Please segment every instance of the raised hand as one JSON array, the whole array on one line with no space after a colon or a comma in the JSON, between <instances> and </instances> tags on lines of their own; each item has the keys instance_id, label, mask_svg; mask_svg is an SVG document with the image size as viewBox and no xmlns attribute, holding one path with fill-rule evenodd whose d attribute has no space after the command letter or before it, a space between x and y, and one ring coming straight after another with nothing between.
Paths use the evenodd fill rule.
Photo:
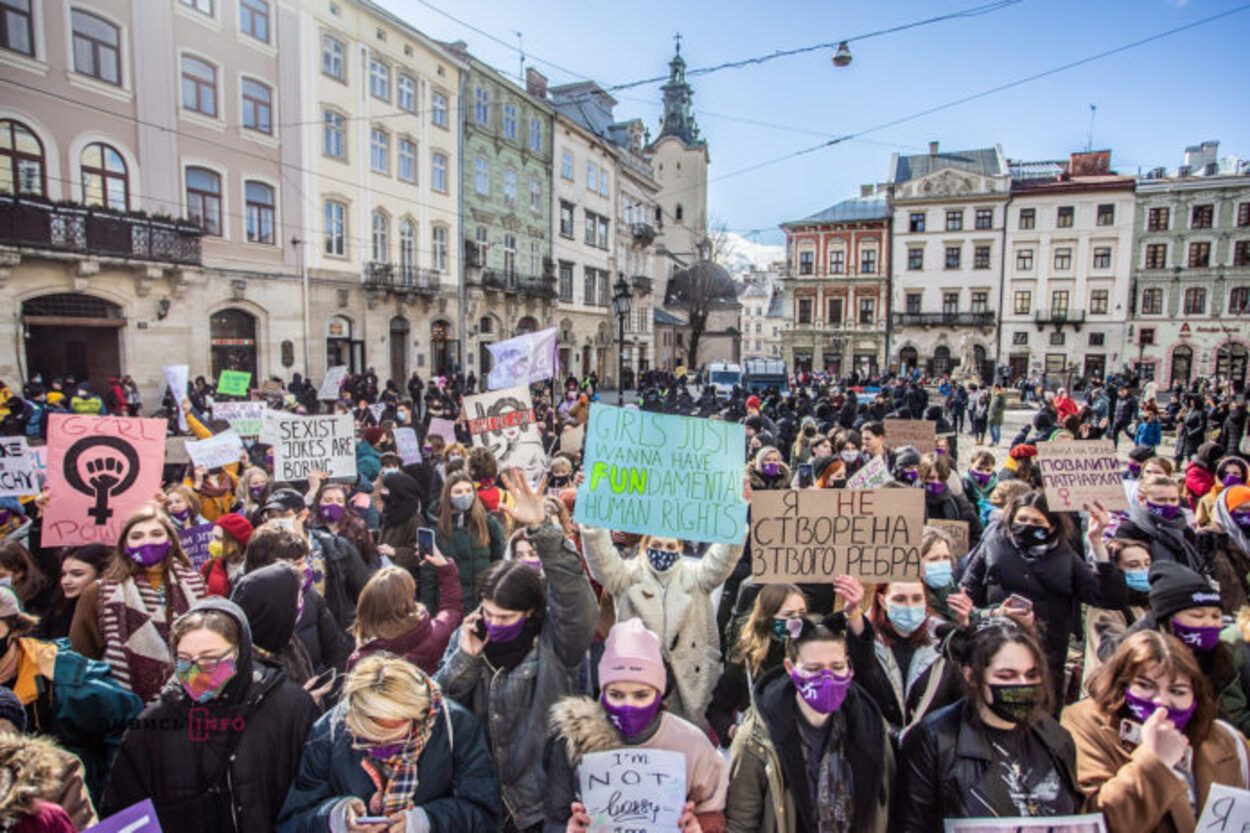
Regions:
<instances>
[{"instance_id":1,"label":"raised hand","mask_svg":"<svg viewBox=\"0 0 1250 833\"><path fill-rule=\"evenodd\" d=\"M484 648L485 642L477 633L477 624L482 618L481 610L476 610L464 618L461 624L459 636L459 649L470 656L477 656L481 654Z\"/></svg>"},{"instance_id":2,"label":"raised hand","mask_svg":"<svg viewBox=\"0 0 1250 833\"><path fill-rule=\"evenodd\" d=\"M443 555L436 544L431 552L422 559L423 563L427 563L436 568L441 568L447 566L449 562L447 558Z\"/></svg>"},{"instance_id":3,"label":"raised hand","mask_svg":"<svg viewBox=\"0 0 1250 833\"><path fill-rule=\"evenodd\" d=\"M947 604L954 618L956 624L962 627L968 627L971 621L971 615L974 607L971 598L965 593L961 591L947 596Z\"/></svg>"},{"instance_id":4,"label":"raised hand","mask_svg":"<svg viewBox=\"0 0 1250 833\"><path fill-rule=\"evenodd\" d=\"M513 506L503 505L504 511L513 521L524 526L535 527L545 524L547 520L544 498L547 476L542 477L536 490L531 488L519 469L512 469L503 473L501 478L505 487L513 497Z\"/></svg>"},{"instance_id":5,"label":"raised hand","mask_svg":"<svg viewBox=\"0 0 1250 833\"><path fill-rule=\"evenodd\" d=\"M1141 727L1142 747L1154 754L1169 767L1175 767L1184 757L1189 745L1187 737L1177 729L1173 722L1167 718L1167 709L1156 709Z\"/></svg>"}]
</instances>

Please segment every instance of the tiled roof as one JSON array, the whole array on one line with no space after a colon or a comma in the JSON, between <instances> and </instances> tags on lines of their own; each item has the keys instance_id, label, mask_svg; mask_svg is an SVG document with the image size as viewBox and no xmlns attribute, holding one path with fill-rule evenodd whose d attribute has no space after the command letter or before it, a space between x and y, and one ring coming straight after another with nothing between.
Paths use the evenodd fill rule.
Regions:
<instances>
[{"instance_id":1,"label":"tiled roof","mask_svg":"<svg viewBox=\"0 0 1250 833\"><path fill-rule=\"evenodd\" d=\"M985 176L1000 176L1007 173L1000 151L997 147L931 154L901 155L896 157L894 169L891 173L890 181L896 184L923 177L940 170L950 168L967 171Z\"/></svg>"},{"instance_id":2,"label":"tiled roof","mask_svg":"<svg viewBox=\"0 0 1250 833\"><path fill-rule=\"evenodd\" d=\"M875 195L867 197L858 197L845 200L817 213L800 220L786 222L782 226L790 226L840 222L849 222L886 219L891 215L885 195Z\"/></svg>"},{"instance_id":3,"label":"tiled roof","mask_svg":"<svg viewBox=\"0 0 1250 833\"><path fill-rule=\"evenodd\" d=\"M685 326L688 322L680 318L669 313L660 307L653 307L653 322L658 325L677 326Z\"/></svg>"},{"instance_id":4,"label":"tiled roof","mask_svg":"<svg viewBox=\"0 0 1250 833\"><path fill-rule=\"evenodd\" d=\"M784 305L784 294L780 287L774 287L768 309L765 315L766 318L785 318Z\"/></svg>"}]
</instances>

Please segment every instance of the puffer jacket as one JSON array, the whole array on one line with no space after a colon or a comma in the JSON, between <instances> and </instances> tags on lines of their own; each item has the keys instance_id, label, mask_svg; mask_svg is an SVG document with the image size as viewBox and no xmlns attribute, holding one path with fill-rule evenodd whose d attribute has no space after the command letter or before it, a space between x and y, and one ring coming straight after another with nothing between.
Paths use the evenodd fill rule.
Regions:
<instances>
[{"instance_id":1,"label":"puffer jacket","mask_svg":"<svg viewBox=\"0 0 1250 833\"><path fill-rule=\"evenodd\" d=\"M892 829L902 833L942 833L944 819L997 816L1016 816L1017 812L1004 780L993 770L994 754L979 721L968 702L961 700L930 714L905 735L901 751ZM1040 742L1049 754L1064 787L1079 808L1082 798L1077 780L1076 749L1071 736L1053 718L1045 717L1028 730L1034 739Z\"/></svg>"},{"instance_id":2,"label":"puffer jacket","mask_svg":"<svg viewBox=\"0 0 1250 833\"><path fill-rule=\"evenodd\" d=\"M485 722L496 763L503 802L517 827L523 829L542 821L546 777L541 764L550 709L560 698L577 692L578 672L593 637L598 618L598 606L577 552L558 527L548 524L528 536L544 566L548 606L540 632L527 656L511 670L493 668L482 652L475 656L459 650L459 629L451 636L450 645L435 679L446 694L468 707Z\"/></svg>"},{"instance_id":3,"label":"puffer jacket","mask_svg":"<svg viewBox=\"0 0 1250 833\"><path fill-rule=\"evenodd\" d=\"M502 526L491 515L486 516L489 539L486 545L476 545L468 527L457 524L450 536L445 536L438 529L439 506L436 501L430 508L427 516L435 533L436 546L445 557L456 562L464 599L476 600L475 589L478 576L493 563L503 558L506 541L506 536ZM437 572L428 564L418 564L400 559L397 549L397 563L407 568L417 576L421 601L432 611L440 608Z\"/></svg>"},{"instance_id":4,"label":"puffer jacket","mask_svg":"<svg viewBox=\"0 0 1250 833\"><path fill-rule=\"evenodd\" d=\"M722 669L722 657L716 615L709 596L733 571L743 550L741 545L713 544L696 565L680 557L664 574L656 573L645 556L624 560L616 549L607 530L582 526L582 543L591 574L614 599L617 622L639 616L645 626L660 638L666 662L675 670L676 683L666 703L670 711L701 727L706 727L705 712Z\"/></svg>"},{"instance_id":5,"label":"puffer jacket","mask_svg":"<svg viewBox=\"0 0 1250 833\"><path fill-rule=\"evenodd\" d=\"M320 550L325 571L324 596L326 604L338 625L345 631L349 630L354 622L356 601L373 572L366 564L357 549L345 538L322 529L310 529L309 533L312 546Z\"/></svg>"}]
</instances>

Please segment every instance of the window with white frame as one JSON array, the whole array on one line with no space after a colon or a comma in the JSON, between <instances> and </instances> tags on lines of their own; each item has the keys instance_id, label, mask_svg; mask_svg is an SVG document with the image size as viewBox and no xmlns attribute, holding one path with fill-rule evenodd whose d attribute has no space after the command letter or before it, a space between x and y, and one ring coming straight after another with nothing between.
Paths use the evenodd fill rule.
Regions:
<instances>
[{"instance_id":1,"label":"window with white frame","mask_svg":"<svg viewBox=\"0 0 1250 833\"><path fill-rule=\"evenodd\" d=\"M517 265L516 261L517 253L517 240L515 235L511 234L505 234L503 238L503 270L504 274L510 277L514 277L517 273Z\"/></svg>"},{"instance_id":2,"label":"window with white frame","mask_svg":"<svg viewBox=\"0 0 1250 833\"><path fill-rule=\"evenodd\" d=\"M432 170L431 175L431 186L433 190L443 193L447 193L447 168L448 160L446 155L440 152L436 152L432 154L431 161Z\"/></svg>"},{"instance_id":3,"label":"window with white frame","mask_svg":"<svg viewBox=\"0 0 1250 833\"><path fill-rule=\"evenodd\" d=\"M543 148L543 140L542 125L540 119L536 116L531 116L529 124L529 146L532 151L537 152L541 152Z\"/></svg>"},{"instance_id":4,"label":"window with white frame","mask_svg":"<svg viewBox=\"0 0 1250 833\"><path fill-rule=\"evenodd\" d=\"M326 109L323 113L323 155L341 159L346 157L345 132L345 117L339 113Z\"/></svg>"},{"instance_id":5,"label":"window with white frame","mask_svg":"<svg viewBox=\"0 0 1250 833\"><path fill-rule=\"evenodd\" d=\"M503 106L502 110L503 134L505 139L516 140L518 128L518 110L516 105L512 103L508 103Z\"/></svg>"},{"instance_id":6,"label":"window with white frame","mask_svg":"<svg viewBox=\"0 0 1250 833\"><path fill-rule=\"evenodd\" d=\"M517 174L515 170L508 168L504 170L503 179L503 194L505 204L514 207L516 206L518 197L517 190Z\"/></svg>"},{"instance_id":7,"label":"window with white frame","mask_svg":"<svg viewBox=\"0 0 1250 833\"><path fill-rule=\"evenodd\" d=\"M530 210L537 215L542 215L542 196L543 196L541 183L537 177L531 177L529 183L529 196Z\"/></svg>"},{"instance_id":8,"label":"window with white frame","mask_svg":"<svg viewBox=\"0 0 1250 833\"><path fill-rule=\"evenodd\" d=\"M214 15L214 0L180 0L181 4L186 7L191 8L210 17Z\"/></svg>"},{"instance_id":9,"label":"window with white frame","mask_svg":"<svg viewBox=\"0 0 1250 833\"><path fill-rule=\"evenodd\" d=\"M448 119L448 99L445 93L434 91L431 97L431 114L432 123L441 127L447 127Z\"/></svg>"},{"instance_id":10,"label":"window with white frame","mask_svg":"<svg viewBox=\"0 0 1250 833\"><path fill-rule=\"evenodd\" d=\"M480 195L489 195L490 191L490 165L488 159L482 155L475 158L475 192Z\"/></svg>"},{"instance_id":11,"label":"window with white frame","mask_svg":"<svg viewBox=\"0 0 1250 833\"><path fill-rule=\"evenodd\" d=\"M376 262L384 263L389 261L389 219L385 213L379 210L375 210L372 215L371 224L371 259Z\"/></svg>"},{"instance_id":12,"label":"window with white frame","mask_svg":"<svg viewBox=\"0 0 1250 833\"><path fill-rule=\"evenodd\" d=\"M417 151L415 142L408 138L400 138L397 147L397 175L399 179L410 182L416 182L416 157Z\"/></svg>"},{"instance_id":13,"label":"window with white frame","mask_svg":"<svg viewBox=\"0 0 1250 833\"><path fill-rule=\"evenodd\" d=\"M249 242L272 245L275 241L275 200L274 189L267 184L255 181L245 181L246 237Z\"/></svg>"},{"instance_id":14,"label":"window with white frame","mask_svg":"<svg viewBox=\"0 0 1250 833\"><path fill-rule=\"evenodd\" d=\"M323 216L324 250L327 255L346 256L346 205L334 200L326 200L324 204Z\"/></svg>"},{"instance_id":15,"label":"window with white frame","mask_svg":"<svg viewBox=\"0 0 1250 833\"><path fill-rule=\"evenodd\" d=\"M586 183L587 190L598 192L598 165L594 162L590 160L587 164Z\"/></svg>"},{"instance_id":16,"label":"window with white frame","mask_svg":"<svg viewBox=\"0 0 1250 833\"><path fill-rule=\"evenodd\" d=\"M399 108L412 113L416 112L416 87L415 80L407 74L399 73L396 79L396 103Z\"/></svg>"},{"instance_id":17,"label":"window with white frame","mask_svg":"<svg viewBox=\"0 0 1250 833\"><path fill-rule=\"evenodd\" d=\"M370 134L370 167L373 172L385 174L389 172L389 145L390 135L381 128L373 127Z\"/></svg>"},{"instance_id":18,"label":"window with white frame","mask_svg":"<svg viewBox=\"0 0 1250 833\"><path fill-rule=\"evenodd\" d=\"M439 272L447 272L448 250L447 244L448 231L445 226L437 225L432 227L432 252L433 268Z\"/></svg>"},{"instance_id":19,"label":"window with white frame","mask_svg":"<svg viewBox=\"0 0 1250 833\"><path fill-rule=\"evenodd\" d=\"M243 78L241 82L242 106L242 123L244 128L253 130L268 135L272 135L272 91L269 86L253 79Z\"/></svg>"},{"instance_id":20,"label":"window with white frame","mask_svg":"<svg viewBox=\"0 0 1250 833\"><path fill-rule=\"evenodd\" d=\"M269 43L270 8L268 0L239 0L240 31L264 43Z\"/></svg>"},{"instance_id":21,"label":"window with white frame","mask_svg":"<svg viewBox=\"0 0 1250 833\"><path fill-rule=\"evenodd\" d=\"M572 152L566 149L562 151L561 164L561 177L566 180L572 181L574 178L574 157Z\"/></svg>"},{"instance_id":22,"label":"window with white frame","mask_svg":"<svg viewBox=\"0 0 1250 833\"><path fill-rule=\"evenodd\" d=\"M322 73L340 81L345 81L345 63L344 58L345 48L343 43L330 35L322 35Z\"/></svg>"},{"instance_id":23,"label":"window with white frame","mask_svg":"<svg viewBox=\"0 0 1250 833\"><path fill-rule=\"evenodd\" d=\"M416 263L416 224L409 218L405 218L401 221L399 235L399 264L404 277L408 279Z\"/></svg>"},{"instance_id":24,"label":"window with white frame","mask_svg":"<svg viewBox=\"0 0 1250 833\"><path fill-rule=\"evenodd\" d=\"M370 94L374 97L389 102L390 98L390 67L382 61L372 57L369 62L369 74L370 78L369 85Z\"/></svg>"},{"instance_id":25,"label":"window with white frame","mask_svg":"<svg viewBox=\"0 0 1250 833\"><path fill-rule=\"evenodd\" d=\"M599 192L601 196L608 197L610 194L610 175L608 169L605 167L600 170L599 187Z\"/></svg>"},{"instance_id":26,"label":"window with white frame","mask_svg":"<svg viewBox=\"0 0 1250 833\"><path fill-rule=\"evenodd\" d=\"M474 114L475 120L479 125L488 126L490 121L489 115L489 108L490 98L488 90L480 86L475 88Z\"/></svg>"}]
</instances>

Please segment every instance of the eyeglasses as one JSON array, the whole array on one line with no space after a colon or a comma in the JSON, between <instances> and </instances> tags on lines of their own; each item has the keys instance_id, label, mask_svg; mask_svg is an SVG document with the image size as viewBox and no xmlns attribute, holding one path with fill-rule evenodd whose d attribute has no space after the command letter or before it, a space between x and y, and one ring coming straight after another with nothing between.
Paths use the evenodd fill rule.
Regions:
<instances>
[{"instance_id":1,"label":"eyeglasses","mask_svg":"<svg viewBox=\"0 0 1250 833\"><path fill-rule=\"evenodd\" d=\"M178 674L185 674L193 668L206 673L212 673L220 663L233 659L238 655L236 651L232 650L215 657L203 657L196 659L177 658L175 662L175 669Z\"/></svg>"}]
</instances>

